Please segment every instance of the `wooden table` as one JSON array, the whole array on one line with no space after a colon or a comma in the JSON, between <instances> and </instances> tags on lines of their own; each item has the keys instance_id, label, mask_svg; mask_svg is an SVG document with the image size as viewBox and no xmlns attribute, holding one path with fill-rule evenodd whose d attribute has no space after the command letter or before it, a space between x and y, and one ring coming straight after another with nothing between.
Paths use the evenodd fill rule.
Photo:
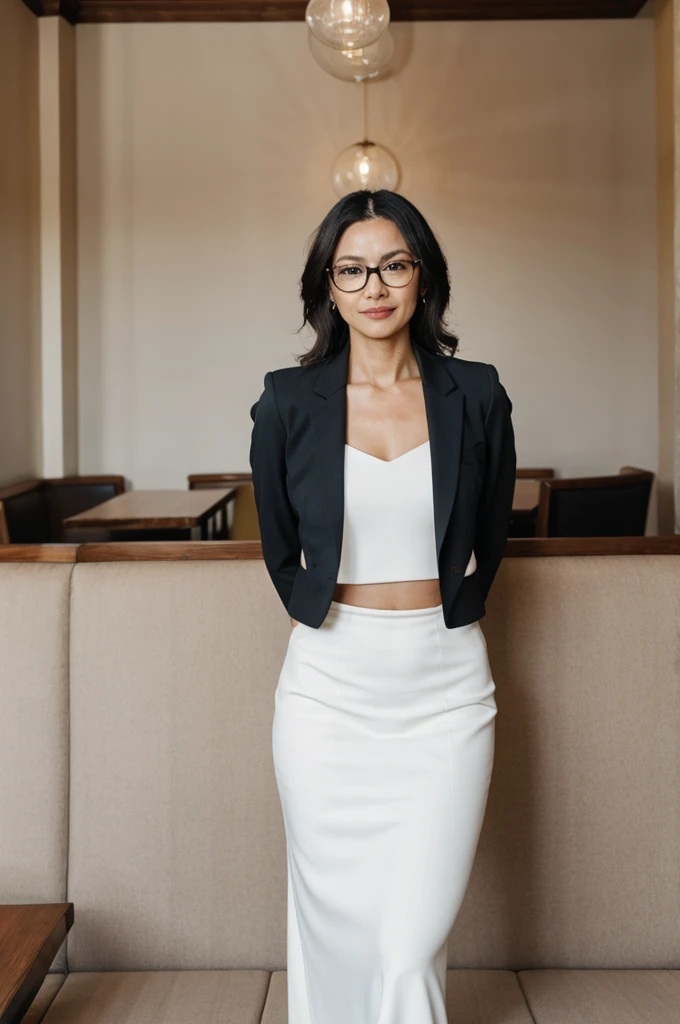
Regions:
<instances>
[{"instance_id":1,"label":"wooden table","mask_svg":"<svg viewBox=\"0 0 680 1024\"><path fill-rule=\"evenodd\" d=\"M132 490L117 495L83 512L64 518L63 523L65 531L71 528L107 528L113 530L189 530L187 539L222 539L227 537L227 503L235 497L236 488L198 489L154 490ZM221 511L222 527L213 533L208 530L209 521ZM193 537L193 530L200 531L200 538Z\"/></svg>"},{"instance_id":2,"label":"wooden table","mask_svg":"<svg viewBox=\"0 0 680 1024\"><path fill-rule=\"evenodd\" d=\"M56 903L58 904L0 905L0 1024L16 1024L21 1021L43 982L56 955L74 921L74 903Z\"/></svg>"}]
</instances>

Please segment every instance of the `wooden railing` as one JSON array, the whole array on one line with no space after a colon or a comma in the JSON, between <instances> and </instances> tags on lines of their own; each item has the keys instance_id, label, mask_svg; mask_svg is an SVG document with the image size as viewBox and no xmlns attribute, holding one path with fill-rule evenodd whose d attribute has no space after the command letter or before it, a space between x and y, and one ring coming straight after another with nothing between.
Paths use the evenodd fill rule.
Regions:
<instances>
[{"instance_id":1,"label":"wooden railing","mask_svg":"<svg viewBox=\"0 0 680 1024\"><path fill-rule=\"evenodd\" d=\"M0 544L0 562L94 562L117 561L168 561L254 559L262 558L262 547L259 541L138 541L132 542L83 543L77 544ZM506 542L505 557L604 555L680 554L680 534L624 537L529 538L511 538Z\"/></svg>"}]
</instances>

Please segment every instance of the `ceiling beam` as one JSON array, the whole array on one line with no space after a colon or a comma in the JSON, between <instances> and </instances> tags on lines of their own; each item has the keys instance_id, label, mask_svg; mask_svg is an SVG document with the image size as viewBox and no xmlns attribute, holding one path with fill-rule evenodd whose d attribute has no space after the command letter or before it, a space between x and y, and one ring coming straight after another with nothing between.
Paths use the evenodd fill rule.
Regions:
<instances>
[{"instance_id":1,"label":"ceiling beam","mask_svg":"<svg viewBox=\"0 0 680 1024\"><path fill-rule=\"evenodd\" d=\"M307 0L22 0L38 16L60 15L71 23L156 22L245 22L304 21ZM644 4L644 0L391 0L391 21L445 21L591 19L635 17Z\"/></svg>"}]
</instances>

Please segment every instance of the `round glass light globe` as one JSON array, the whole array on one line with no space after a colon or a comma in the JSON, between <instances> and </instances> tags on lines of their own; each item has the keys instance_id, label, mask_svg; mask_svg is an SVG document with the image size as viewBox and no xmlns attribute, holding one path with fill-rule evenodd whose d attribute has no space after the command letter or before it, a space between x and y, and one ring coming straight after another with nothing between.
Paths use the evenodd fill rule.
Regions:
<instances>
[{"instance_id":1,"label":"round glass light globe","mask_svg":"<svg viewBox=\"0 0 680 1024\"><path fill-rule=\"evenodd\" d=\"M388 77L390 70L388 66L394 54L394 42L389 30L385 30L375 43L353 50L337 50L322 44L312 32L308 32L308 43L313 56L322 69L340 80L358 82Z\"/></svg>"},{"instance_id":2,"label":"round glass light globe","mask_svg":"<svg viewBox=\"0 0 680 1024\"><path fill-rule=\"evenodd\" d=\"M399 180L399 167L396 160L386 148L370 141L366 140L348 146L339 154L332 168L332 182L335 193L341 197L355 190L364 189L376 190L381 189L395 190Z\"/></svg>"},{"instance_id":3,"label":"round glass light globe","mask_svg":"<svg viewBox=\"0 0 680 1024\"><path fill-rule=\"evenodd\" d=\"M390 11L387 0L309 0L306 10L305 18L310 30L321 43L334 49L343 50L354 50L374 43L388 26L390 19Z\"/></svg>"}]
</instances>

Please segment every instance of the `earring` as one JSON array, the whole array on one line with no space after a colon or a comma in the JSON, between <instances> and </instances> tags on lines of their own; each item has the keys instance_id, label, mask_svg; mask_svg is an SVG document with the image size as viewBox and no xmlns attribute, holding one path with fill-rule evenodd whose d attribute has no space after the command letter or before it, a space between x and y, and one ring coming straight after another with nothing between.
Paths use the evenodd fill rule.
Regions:
<instances>
[{"instance_id":1,"label":"earring","mask_svg":"<svg viewBox=\"0 0 680 1024\"><path fill-rule=\"evenodd\" d=\"M336 308L336 304L334 300L331 299L331 308L334 310Z\"/></svg>"},{"instance_id":2,"label":"earring","mask_svg":"<svg viewBox=\"0 0 680 1024\"><path fill-rule=\"evenodd\" d=\"M427 302L426 301L426 299L425 295L422 295L421 298L423 303Z\"/></svg>"}]
</instances>

